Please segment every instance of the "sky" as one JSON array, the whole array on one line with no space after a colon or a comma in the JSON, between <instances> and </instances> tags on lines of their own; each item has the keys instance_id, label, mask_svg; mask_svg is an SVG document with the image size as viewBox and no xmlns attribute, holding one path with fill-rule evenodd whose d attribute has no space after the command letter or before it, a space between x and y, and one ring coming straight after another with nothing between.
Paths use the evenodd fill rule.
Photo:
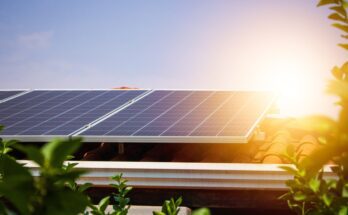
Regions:
<instances>
[{"instance_id":1,"label":"sky","mask_svg":"<svg viewBox=\"0 0 348 215\"><path fill-rule=\"evenodd\" d=\"M279 105L283 114L290 115L298 115L324 113L335 117L337 110L332 104L335 99L325 94L325 87L330 77L330 69L335 65L342 64L347 58L347 53L336 46L341 40L339 36L340 32L330 26L330 21L326 18L330 11L324 8L316 8L316 0L294 0L290 1L266 0L115 0L36 1L0 0L0 89L106 89L123 86L151 89L218 89L241 90L272 90L279 93Z\"/></svg>"}]
</instances>

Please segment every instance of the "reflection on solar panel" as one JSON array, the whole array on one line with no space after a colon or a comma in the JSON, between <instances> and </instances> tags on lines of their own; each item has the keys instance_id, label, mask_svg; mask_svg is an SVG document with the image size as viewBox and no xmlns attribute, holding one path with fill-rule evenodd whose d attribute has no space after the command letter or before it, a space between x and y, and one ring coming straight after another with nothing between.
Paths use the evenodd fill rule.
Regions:
<instances>
[{"instance_id":1,"label":"reflection on solar panel","mask_svg":"<svg viewBox=\"0 0 348 215\"><path fill-rule=\"evenodd\" d=\"M0 101L11 97L23 92L24 91L14 91L8 90L10 91L4 90L0 90Z\"/></svg>"},{"instance_id":2,"label":"reflection on solar panel","mask_svg":"<svg viewBox=\"0 0 348 215\"><path fill-rule=\"evenodd\" d=\"M75 90L71 91L63 90L52 90L48 91L41 90L34 91L0 104L0 124L6 126L1 135L13 135L17 136L26 135L68 135L110 112L120 107L131 100L147 91L139 90L99 90L95 91L89 90Z\"/></svg>"},{"instance_id":3,"label":"reflection on solar panel","mask_svg":"<svg viewBox=\"0 0 348 215\"><path fill-rule=\"evenodd\" d=\"M263 92L241 92L219 91L169 91L159 90L153 92L130 106L107 118L93 127L85 131L80 135L85 136L86 141L98 140L103 141L128 142L225 142L247 142L251 135L257 123L269 108L273 101L274 96L272 94Z\"/></svg>"}]
</instances>

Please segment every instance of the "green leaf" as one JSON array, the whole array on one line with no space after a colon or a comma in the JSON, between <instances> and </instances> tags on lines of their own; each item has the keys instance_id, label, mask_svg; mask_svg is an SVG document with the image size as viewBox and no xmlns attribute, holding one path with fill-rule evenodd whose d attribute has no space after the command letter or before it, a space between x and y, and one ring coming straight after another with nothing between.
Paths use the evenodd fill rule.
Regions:
<instances>
[{"instance_id":1,"label":"green leaf","mask_svg":"<svg viewBox=\"0 0 348 215\"><path fill-rule=\"evenodd\" d=\"M332 94L336 95L346 100L348 100L348 82L347 82L340 80L331 80L328 85L327 92L331 93Z\"/></svg>"},{"instance_id":2,"label":"green leaf","mask_svg":"<svg viewBox=\"0 0 348 215\"><path fill-rule=\"evenodd\" d=\"M91 183L85 183L83 184L78 186L78 190L79 192L83 192L87 190L88 189L94 185Z\"/></svg>"},{"instance_id":3,"label":"green leaf","mask_svg":"<svg viewBox=\"0 0 348 215\"><path fill-rule=\"evenodd\" d=\"M211 214L209 209L207 208L199 208L201 209L196 209L198 210L193 211L192 215L210 215Z\"/></svg>"},{"instance_id":4,"label":"green leaf","mask_svg":"<svg viewBox=\"0 0 348 215\"><path fill-rule=\"evenodd\" d=\"M10 157L6 155L2 155L0 158L0 165L3 173L2 178L0 182L0 194L12 203L15 207L20 213L25 215L30 213L30 209L29 207L31 196L35 193L34 180L30 173L28 169L24 167L20 164Z\"/></svg>"},{"instance_id":5,"label":"green leaf","mask_svg":"<svg viewBox=\"0 0 348 215\"><path fill-rule=\"evenodd\" d=\"M346 206L342 206L339 211L338 215L347 215L348 213L348 207Z\"/></svg>"},{"instance_id":6,"label":"green leaf","mask_svg":"<svg viewBox=\"0 0 348 215\"><path fill-rule=\"evenodd\" d=\"M348 50L348 44L338 44L339 46L347 50Z\"/></svg>"},{"instance_id":7,"label":"green leaf","mask_svg":"<svg viewBox=\"0 0 348 215\"><path fill-rule=\"evenodd\" d=\"M330 9L335 11L341 15L345 17L347 16L346 9L345 11L344 7L340 6L332 6L334 7L330 7Z\"/></svg>"},{"instance_id":8,"label":"green leaf","mask_svg":"<svg viewBox=\"0 0 348 215\"><path fill-rule=\"evenodd\" d=\"M17 146L13 147L20 151L25 153L28 157L31 161L32 160L38 164L38 165L43 166L44 164L44 157L40 150L38 148L31 146L15 145Z\"/></svg>"},{"instance_id":9,"label":"green leaf","mask_svg":"<svg viewBox=\"0 0 348 215\"><path fill-rule=\"evenodd\" d=\"M333 24L332 25L332 26L341 30L347 33L348 33L348 25L344 25L340 23L335 23Z\"/></svg>"},{"instance_id":10,"label":"green leaf","mask_svg":"<svg viewBox=\"0 0 348 215\"><path fill-rule=\"evenodd\" d=\"M340 80L343 78L343 72L339 67L335 66L331 71L332 75L336 78Z\"/></svg>"},{"instance_id":11,"label":"green leaf","mask_svg":"<svg viewBox=\"0 0 348 215\"><path fill-rule=\"evenodd\" d=\"M348 184L345 184L345 185L342 190L342 197L347 198L348 198Z\"/></svg>"},{"instance_id":12,"label":"green leaf","mask_svg":"<svg viewBox=\"0 0 348 215\"><path fill-rule=\"evenodd\" d=\"M320 180L319 180L315 178L311 178L309 182L309 186L313 192L317 193L319 191L320 185Z\"/></svg>"},{"instance_id":13,"label":"green leaf","mask_svg":"<svg viewBox=\"0 0 348 215\"><path fill-rule=\"evenodd\" d=\"M89 202L88 198L84 194L68 189L60 189L58 190L53 190L46 195L45 200L44 208L45 214L54 215L75 215L84 212Z\"/></svg>"},{"instance_id":14,"label":"green leaf","mask_svg":"<svg viewBox=\"0 0 348 215\"><path fill-rule=\"evenodd\" d=\"M324 202L327 207L331 207L330 206L333 200L332 196L329 196L329 195L325 193L326 194L323 194L322 198Z\"/></svg>"},{"instance_id":15,"label":"green leaf","mask_svg":"<svg viewBox=\"0 0 348 215\"><path fill-rule=\"evenodd\" d=\"M108 196L106 197L105 197L102 199L101 200L98 205L100 210L101 211L103 211L104 212L109 204L110 200L110 197Z\"/></svg>"},{"instance_id":16,"label":"green leaf","mask_svg":"<svg viewBox=\"0 0 348 215\"><path fill-rule=\"evenodd\" d=\"M319 7L324 5L333 4L338 4L339 2L339 0L320 0L318 4L316 5Z\"/></svg>"},{"instance_id":17,"label":"green leaf","mask_svg":"<svg viewBox=\"0 0 348 215\"><path fill-rule=\"evenodd\" d=\"M333 20L345 22L347 20L345 18L337 13L333 13L329 15L328 18Z\"/></svg>"},{"instance_id":18,"label":"green leaf","mask_svg":"<svg viewBox=\"0 0 348 215\"><path fill-rule=\"evenodd\" d=\"M307 197L303 192L299 191L294 194L294 199L297 201L302 201L306 199Z\"/></svg>"},{"instance_id":19,"label":"green leaf","mask_svg":"<svg viewBox=\"0 0 348 215\"><path fill-rule=\"evenodd\" d=\"M63 163L69 155L73 154L80 146L81 144L81 138L75 138L71 140L54 140L51 142L47 144L42 148L42 152L45 158L45 160L47 167L60 168L62 167Z\"/></svg>"}]
</instances>

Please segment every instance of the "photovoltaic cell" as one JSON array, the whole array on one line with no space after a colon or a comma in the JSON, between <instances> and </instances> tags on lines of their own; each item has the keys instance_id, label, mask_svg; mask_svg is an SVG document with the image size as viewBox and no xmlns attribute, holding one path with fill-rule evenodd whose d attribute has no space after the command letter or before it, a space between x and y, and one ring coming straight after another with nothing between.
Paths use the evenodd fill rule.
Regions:
<instances>
[{"instance_id":1,"label":"photovoltaic cell","mask_svg":"<svg viewBox=\"0 0 348 215\"><path fill-rule=\"evenodd\" d=\"M273 94L261 92L242 92L220 91L171 91L159 90L153 92L140 100L82 133L81 136L124 137L130 138L153 137L161 138L172 137L218 137L247 136L258 120L270 105L274 98Z\"/></svg>"},{"instance_id":2,"label":"photovoltaic cell","mask_svg":"<svg viewBox=\"0 0 348 215\"><path fill-rule=\"evenodd\" d=\"M40 90L34 91L0 104L0 124L6 126L1 135L68 135L112 111L116 109L145 92L144 90L77 90L70 91L64 90L53 90L45 91Z\"/></svg>"},{"instance_id":3,"label":"photovoltaic cell","mask_svg":"<svg viewBox=\"0 0 348 215\"><path fill-rule=\"evenodd\" d=\"M16 95L23 92L24 91L7 91L3 90L5 91L0 90L0 101Z\"/></svg>"}]
</instances>

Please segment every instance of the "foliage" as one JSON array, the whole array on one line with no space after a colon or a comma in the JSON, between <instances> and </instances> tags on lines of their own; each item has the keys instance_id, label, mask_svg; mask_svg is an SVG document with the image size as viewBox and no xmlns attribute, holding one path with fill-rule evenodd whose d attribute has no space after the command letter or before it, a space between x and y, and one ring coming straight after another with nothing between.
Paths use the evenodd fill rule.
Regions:
<instances>
[{"instance_id":1,"label":"foliage","mask_svg":"<svg viewBox=\"0 0 348 215\"><path fill-rule=\"evenodd\" d=\"M181 205L182 201L182 197L180 197L176 200L175 201L172 197L170 200L165 200L162 206L162 210L160 211L155 211L154 210L153 215L176 215L178 214L180 210L179 206Z\"/></svg>"},{"instance_id":2,"label":"foliage","mask_svg":"<svg viewBox=\"0 0 348 215\"><path fill-rule=\"evenodd\" d=\"M130 207L129 202L130 204L130 199L131 198L127 197L128 193L132 190L132 187L127 186L127 180L126 180L122 178L122 174L118 174L120 175L113 176L112 179L117 183L113 184L109 184L113 187L119 192L113 194L114 201L117 203L114 206L113 204L113 209L115 210L117 215L125 215L127 214Z\"/></svg>"},{"instance_id":3,"label":"foliage","mask_svg":"<svg viewBox=\"0 0 348 215\"><path fill-rule=\"evenodd\" d=\"M348 200L348 186L344 179L339 181L333 180L323 180L323 170L313 176L305 169L303 167L299 160L300 156L300 153L296 152L292 145L289 145L287 151L282 157L294 166L282 166L279 167L294 175L294 179L288 180L286 184L290 188L288 192L279 198L286 200L290 209L294 211L298 214L347 214L348 204L347 206Z\"/></svg>"},{"instance_id":4,"label":"foliage","mask_svg":"<svg viewBox=\"0 0 348 215\"><path fill-rule=\"evenodd\" d=\"M107 206L109 205L110 201L110 196L107 196L100 200L100 201L98 205L94 205L92 204L90 205L91 211L89 212L93 215L109 215L113 214L111 213L106 212Z\"/></svg>"},{"instance_id":5,"label":"foliage","mask_svg":"<svg viewBox=\"0 0 348 215\"><path fill-rule=\"evenodd\" d=\"M93 205L90 205L92 215L125 215L127 214L130 207L129 202L130 204L130 199L131 198L127 197L128 193L132 190L132 187L127 186L127 180L123 178L122 179L122 174L119 174L114 176L110 179L112 179L117 183L113 184L109 184L117 190L117 193L113 193L112 196L115 202L113 206L113 211L111 212L107 212L106 209L110 202L110 196L105 197L101 200L97 206Z\"/></svg>"},{"instance_id":6,"label":"foliage","mask_svg":"<svg viewBox=\"0 0 348 215\"><path fill-rule=\"evenodd\" d=\"M312 154L300 161L299 158L299 153L292 148L288 148L286 154L282 156L289 161L293 166L286 166L280 167L295 176L294 179L286 181L290 191L279 198L288 201L288 206L298 214L348 214L348 114L348 62L344 62L342 66L335 66L332 70L332 74L334 78L328 85L328 92L340 98L337 103L340 107L340 111L337 121L323 116L308 117L299 121L297 126L308 130L315 134L321 144ZM343 31L342 38L348 40L348 20L347 11L348 3L344 0L320 0L318 6L328 5L332 11L328 18L335 21L333 26ZM336 164L332 167L332 171L337 175L337 179L323 179L323 167L330 161ZM348 43L342 43L338 45L348 51Z\"/></svg>"},{"instance_id":7,"label":"foliage","mask_svg":"<svg viewBox=\"0 0 348 215\"><path fill-rule=\"evenodd\" d=\"M193 211L192 215L210 215L211 214L209 209L207 208L199 208L201 209L196 209L198 210Z\"/></svg>"},{"instance_id":8,"label":"foliage","mask_svg":"<svg viewBox=\"0 0 348 215\"><path fill-rule=\"evenodd\" d=\"M3 140L1 137L0 140L0 155L5 154L7 154L12 151L12 148L11 148L15 143L16 145L16 141L14 140ZM3 129L3 126L0 125L0 133Z\"/></svg>"},{"instance_id":9,"label":"foliage","mask_svg":"<svg viewBox=\"0 0 348 215\"><path fill-rule=\"evenodd\" d=\"M0 182L0 193L15 209L21 215L32 214L43 215L48 214L52 215L59 214L75 215L84 211L89 202L87 196L78 191L70 189L66 185L80 177L84 172L70 167L66 168L63 163L66 158L77 150L81 143L80 139L74 139L70 140L55 140L45 145L40 149L32 146L14 145L15 148L27 154L28 158L32 160L38 165L39 171L38 177L34 177L28 168L17 162L11 157L4 153L0 155L0 166L2 178Z\"/></svg>"}]
</instances>

